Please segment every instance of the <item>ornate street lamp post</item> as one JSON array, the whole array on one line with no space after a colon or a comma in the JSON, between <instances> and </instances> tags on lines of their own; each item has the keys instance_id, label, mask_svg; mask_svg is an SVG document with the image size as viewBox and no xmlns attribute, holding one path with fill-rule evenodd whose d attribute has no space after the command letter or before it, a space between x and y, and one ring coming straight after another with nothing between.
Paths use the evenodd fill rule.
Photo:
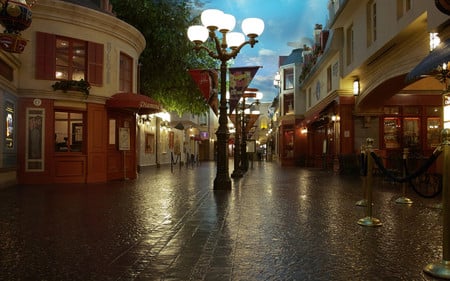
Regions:
<instances>
[{"instance_id":1,"label":"ornate street lamp post","mask_svg":"<svg viewBox=\"0 0 450 281\"><path fill-rule=\"evenodd\" d=\"M228 169L228 151L227 147L228 143L229 133L227 126L227 104L225 95L226 93L226 83L227 61L236 57L242 47L248 44L252 47L258 42L256 39L264 30L264 22L258 18L248 18L243 20L242 25L242 30L248 36L248 41L245 41L245 37L242 33L236 32L232 32L236 22L234 16L215 9L209 9L202 12L201 17L202 25L196 25L188 27L188 36L191 41L195 43L195 50L198 51L205 49L211 57L221 61L220 72L220 91L221 93L219 111L219 126L216 133L217 137L217 173L214 182L214 189L231 189L231 181ZM209 38L214 42L215 46L214 51L207 48L202 44ZM216 31L219 31L222 35L221 41L216 35Z\"/></svg>"}]
</instances>

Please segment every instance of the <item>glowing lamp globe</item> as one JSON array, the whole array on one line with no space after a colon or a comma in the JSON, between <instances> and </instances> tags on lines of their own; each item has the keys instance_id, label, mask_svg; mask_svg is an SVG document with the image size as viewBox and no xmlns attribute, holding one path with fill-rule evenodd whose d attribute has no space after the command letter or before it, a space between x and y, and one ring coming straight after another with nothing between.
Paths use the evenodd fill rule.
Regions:
<instances>
[{"instance_id":1,"label":"glowing lamp globe","mask_svg":"<svg viewBox=\"0 0 450 281\"><path fill-rule=\"evenodd\" d=\"M239 32L231 32L227 34L227 42L229 47L232 48L236 48L245 42L245 35Z\"/></svg>"},{"instance_id":2,"label":"glowing lamp globe","mask_svg":"<svg viewBox=\"0 0 450 281\"><path fill-rule=\"evenodd\" d=\"M209 29L215 30L219 27L222 20L222 18L224 14L221 10L215 9L208 9L204 11L203 11L201 15L201 21L204 26Z\"/></svg>"},{"instance_id":3,"label":"glowing lamp globe","mask_svg":"<svg viewBox=\"0 0 450 281\"><path fill-rule=\"evenodd\" d=\"M193 42L198 44L206 41L209 35L207 28L201 25L194 25L189 27L187 33L189 40L191 40Z\"/></svg>"},{"instance_id":4,"label":"glowing lamp globe","mask_svg":"<svg viewBox=\"0 0 450 281\"><path fill-rule=\"evenodd\" d=\"M229 14L223 14L220 22L218 27L221 32L228 32L233 30L235 26L236 22L235 18L233 15Z\"/></svg>"},{"instance_id":5,"label":"glowing lamp globe","mask_svg":"<svg viewBox=\"0 0 450 281\"><path fill-rule=\"evenodd\" d=\"M264 21L258 18L247 18L243 20L242 25L242 29L245 35L246 34L249 38L254 38L261 35L264 30Z\"/></svg>"}]
</instances>

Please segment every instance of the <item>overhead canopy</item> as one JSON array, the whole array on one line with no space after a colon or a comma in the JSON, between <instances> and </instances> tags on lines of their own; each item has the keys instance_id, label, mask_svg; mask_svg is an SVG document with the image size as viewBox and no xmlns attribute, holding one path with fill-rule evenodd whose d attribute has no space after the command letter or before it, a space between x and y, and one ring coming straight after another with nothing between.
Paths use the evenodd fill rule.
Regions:
<instances>
[{"instance_id":1,"label":"overhead canopy","mask_svg":"<svg viewBox=\"0 0 450 281\"><path fill-rule=\"evenodd\" d=\"M106 106L109 108L125 110L133 112L140 114L151 114L156 113L162 111L161 105L156 101L149 97L145 95L138 94L132 93L117 93L110 97L106 102Z\"/></svg>"},{"instance_id":2,"label":"overhead canopy","mask_svg":"<svg viewBox=\"0 0 450 281\"><path fill-rule=\"evenodd\" d=\"M406 77L406 82L411 82L418 79L422 76L432 74L438 67L444 63L448 63L450 60L450 39L445 41L440 44L413 69Z\"/></svg>"}]
</instances>

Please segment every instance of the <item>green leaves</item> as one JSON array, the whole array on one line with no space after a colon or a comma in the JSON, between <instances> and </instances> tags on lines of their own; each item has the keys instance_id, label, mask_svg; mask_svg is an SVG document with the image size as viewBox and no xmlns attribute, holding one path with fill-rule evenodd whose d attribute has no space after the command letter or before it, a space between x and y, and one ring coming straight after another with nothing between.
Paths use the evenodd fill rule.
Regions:
<instances>
[{"instance_id":1,"label":"green leaves","mask_svg":"<svg viewBox=\"0 0 450 281\"><path fill-rule=\"evenodd\" d=\"M208 107L199 90L188 74L187 69L196 68L209 68L216 63L205 53L196 53L193 49L193 45L187 37L187 28L198 20L198 16L192 16L191 12L199 9L203 4L194 0L189 1L163 0L111 0L117 17L134 26L143 34L146 40L146 47L141 56L140 61L142 65L140 77L141 81L141 92L150 96L162 104L167 111L174 111L180 114L187 112L198 114L206 112Z\"/></svg>"}]
</instances>

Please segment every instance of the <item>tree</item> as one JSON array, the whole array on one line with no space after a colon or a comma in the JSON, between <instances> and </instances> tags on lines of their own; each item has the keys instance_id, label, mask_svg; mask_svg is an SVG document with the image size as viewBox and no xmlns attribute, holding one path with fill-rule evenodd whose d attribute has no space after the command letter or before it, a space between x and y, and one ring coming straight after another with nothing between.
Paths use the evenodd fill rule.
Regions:
<instances>
[{"instance_id":1,"label":"tree","mask_svg":"<svg viewBox=\"0 0 450 281\"><path fill-rule=\"evenodd\" d=\"M193 68L214 68L216 64L208 55L194 52L192 44L187 37L187 28L191 25L198 22L198 15L193 16L194 11L198 10L204 5L196 0L183 1L179 0L111 0L113 10L117 17L132 25L142 33L146 40L146 47L141 55L140 62L142 66L140 76L142 93L150 96L162 104L167 111L174 111L181 115L186 112L197 114L206 112L208 107L199 90L186 70Z\"/></svg>"}]
</instances>

